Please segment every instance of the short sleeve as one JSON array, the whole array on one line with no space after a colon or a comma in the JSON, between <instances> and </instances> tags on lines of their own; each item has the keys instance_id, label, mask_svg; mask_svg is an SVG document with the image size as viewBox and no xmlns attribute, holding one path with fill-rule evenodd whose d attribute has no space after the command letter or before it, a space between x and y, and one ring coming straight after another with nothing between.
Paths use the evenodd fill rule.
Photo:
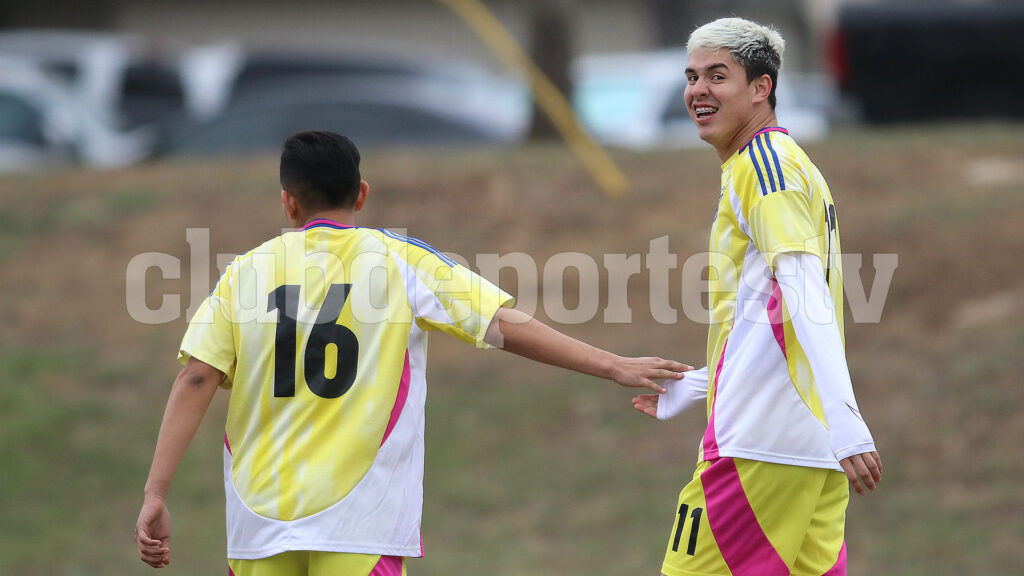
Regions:
<instances>
[{"instance_id":1,"label":"short sleeve","mask_svg":"<svg viewBox=\"0 0 1024 576\"><path fill-rule=\"evenodd\" d=\"M226 377L225 385L233 378L236 358L236 350L234 338L232 302L232 274L235 267L231 266L220 279L210 296L200 305L189 324L179 349L178 361L184 364L191 358L199 360L223 372Z\"/></svg>"},{"instance_id":2,"label":"short sleeve","mask_svg":"<svg viewBox=\"0 0 1024 576\"><path fill-rule=\"evenodd\" d=\"M491 321L499 308L514 305L514 298L486 279L426 245L407 245L401 254L395 254L401 266L406 268L402 275L407 277L406 283L417 324L423 330L444 332L480 348L490 348L484 338Z\"/></svg>"}]
</instances>

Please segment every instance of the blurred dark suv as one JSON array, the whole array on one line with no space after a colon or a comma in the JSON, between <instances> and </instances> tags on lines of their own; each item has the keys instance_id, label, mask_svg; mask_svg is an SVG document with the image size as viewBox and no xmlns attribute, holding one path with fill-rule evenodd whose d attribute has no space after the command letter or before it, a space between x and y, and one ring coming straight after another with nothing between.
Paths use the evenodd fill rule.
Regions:
<instances>
[{"instance_id":1,"label":"blurred dark suv","mask_svg":"<svg viewBox=\"0 0 1024 576\"><path fill-rule=\"evenodd\" d=\"M857 106L864 120L873 123L951 119L1024 117L1024 5L1018 2L987 2L956 3L938 1L906 4L848 5L841 9L836 33L831 46L832 68L843 94Z\"/></svg>"}]
</instances>

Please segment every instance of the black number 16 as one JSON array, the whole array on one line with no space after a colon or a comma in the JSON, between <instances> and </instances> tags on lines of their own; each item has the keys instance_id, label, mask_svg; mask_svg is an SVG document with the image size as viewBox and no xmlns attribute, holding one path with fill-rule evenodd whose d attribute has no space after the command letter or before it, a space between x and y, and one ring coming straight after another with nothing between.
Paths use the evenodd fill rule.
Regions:
<instances>
[{"instance_id":1,"label":"black number 16","mask_svg":"<svg viewBox=\"0 0 1024 576\"><path fill-rule=\"evenodd\" d=\"M331 284L306 344L304 355L304 376L309 389L320 398L338 398L350 389L355 379L357 367L359 344L355 335L348 327L336 323L350 292L351 284ZM269 294L268 311L279 310L275 339L274 397L295 397L295 365L298 353L296 332L300 285L282 285ZM325 376L326 350L331 343L337 347L337 372L330 380Z\"/></svg>"}]
</instances>

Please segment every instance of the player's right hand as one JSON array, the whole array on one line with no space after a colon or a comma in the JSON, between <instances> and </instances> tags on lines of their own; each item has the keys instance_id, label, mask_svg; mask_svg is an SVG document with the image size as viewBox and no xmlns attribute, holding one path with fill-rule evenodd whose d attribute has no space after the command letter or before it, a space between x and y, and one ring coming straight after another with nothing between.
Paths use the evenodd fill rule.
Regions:
<instances>
[{"instance_id":1,"label":"player's right hand","mask_svg":"<svg viewBox=\"0 0 1024 576\"><path fill-rule=\"evenodd\" d=\"M655 394L646 394L644 395L640 395L633 398L633 404L635 409L656 419L658 415L657 411L658 407L659 395Z\"/></svg>"},{"instance_id":2,"label":"player's right hand","mask_svg":"<svg viewBox=\"0 0 1024 576\"><path fill-rule=\"evenodd\" d=\"M882 465L880 457L877 451L854 455L839 461L851 485L858 494L863 495L869 490L874 490L881 478L882 470Z\"/></svg>"},{"instance_id":3,"label":"player's right hand","mask_svg":"<svg viewBox=\"0 0 1024 576\"><path fill-rule=\"evenodd\" d=\"M154 497L147 496L145 500L138 519L134 534L140 559L147 564L155 568L161 568L170 564L169 542L170 538L170 517L164 500Z\"/></svg>"}]
</instances>

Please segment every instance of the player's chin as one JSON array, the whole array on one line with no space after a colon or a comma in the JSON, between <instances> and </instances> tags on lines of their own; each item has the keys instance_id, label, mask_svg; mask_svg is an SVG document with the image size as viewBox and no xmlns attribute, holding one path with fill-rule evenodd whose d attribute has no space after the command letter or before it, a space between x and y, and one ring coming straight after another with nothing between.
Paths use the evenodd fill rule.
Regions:
<instances>
[{"instance_id":1,"label":"player's chin","mask_svg":"<svg viewBox=\"0 0 1024 576\"><path fill-rule=\"evenodd\" d=\"M717 132L714 128L707 124L697 123L697 131L699 138L705 142L714 146L718 139L717 136Z\"/></svg>"}]
</instances>

